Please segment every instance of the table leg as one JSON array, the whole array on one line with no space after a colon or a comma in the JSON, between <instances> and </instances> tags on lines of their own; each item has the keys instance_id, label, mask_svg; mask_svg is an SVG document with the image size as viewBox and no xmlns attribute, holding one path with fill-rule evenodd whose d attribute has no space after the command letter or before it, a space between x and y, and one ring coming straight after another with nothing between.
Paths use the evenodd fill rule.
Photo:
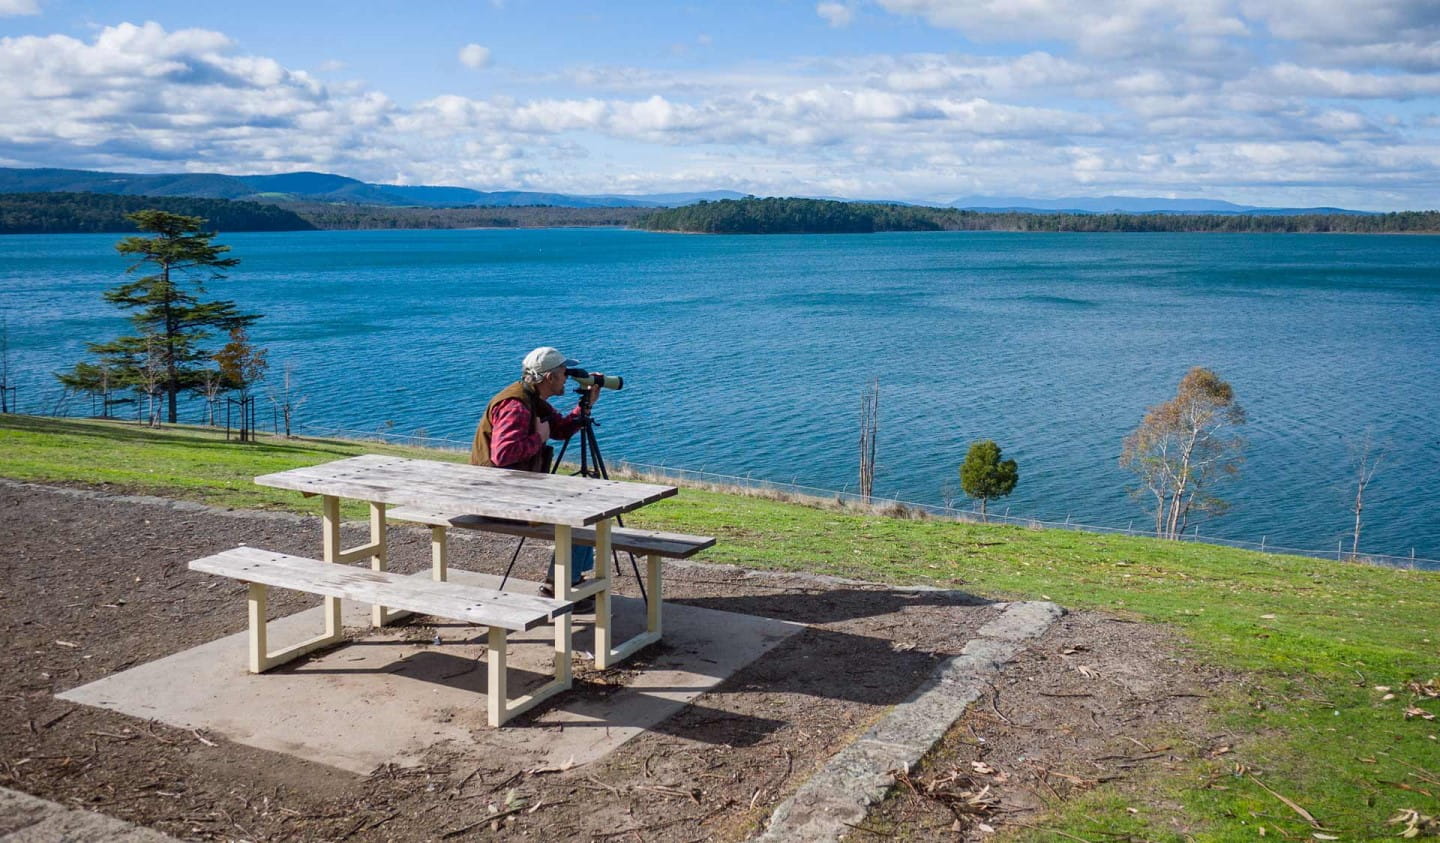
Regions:
<instances>
[{"instance_id":1,"label":"table leg","mask_svg":"<svg viewBox=\"0 0 1440 843\"><path fill-rule=\"evenodd\" d=\"M372 570L386 572L388 565L387 536L385 510L386 504L379 502L370 502L370 561ZM391 621L410 614L409 612L390 612L387 607L378 604L372 606L372 626L382 627Z\"/></svg>"},{"instance_id":2,"label":"table leg","mask_svg":"<svg viewBox=\"0 0 1440 843\"><path fill-rule=\"evenodd\" d=\"M658 638L662 633L662 603L663 585L662 558L657 554L649 554L647 560L647 632Z\"/></svg>"},{"instance_id":3,"label":"table leg","mask_svg":"<svg viewBox=\"0 0 1440 843\"><path fill-rule=\"evenodd\" d=\"M263 672L315 650L343 642L340 598L324 597L325 630L323 634L276 652L268 652L267 617L267 587L261 584L250 583L248 599L249 641L249 665L251 672ZM325 561L335 563L343 562L344 554L339 545L339 499L333 496L324 496L322 503L322 538Z\"/></svg>"},{"instance_id":4,"label":"table leg","mask_svg":"<svg viewBox=\"0 0 1440 843\"><path fill-rule=\"evenodd\" d=\"M322 498L323 555L325 562L341 563L339 497L327 495ZM341 612L341 602L339 598L325 596L325 635L338 640L342 633Z\"/></svg>"},{"instance_id":5,"label":"table leg","mask_svg":"<svg viewBox=\"0 0 1440 843\"><path fill-rule=\"evenodd\" d=\"M604 519L594 524L595 577L597 581L604 581L608 584L595 595L595 625L594 640L596 665L597 669L607 669L611 663L612 622L611 611L611 592L608 583L611 572L611 519Z\"/></svg>"},{"instance_id":6,"label":"table leg","mask_svg":"<svg viewBox=\"0 0 1440 843\"><path fill-rule=\"evenodd\" d=\"M571 583L573 567L572 556L572 529L567 525L556 525L554 532L554 562L552 572L552 580L554 584L554 593L558 599L570 601L577 599L573 594Z\"/></svg>"},{"instance_id":7,"label":"table leg","mask_svg":"<svg viewBox=\"0 0 1440 843\"><path fill-rule=\"evenodd\" d=\"M448 555L446 527L437 525L431 527L432 573L432 581L446 581L448 576Z\"/></svg>"}]
</instances>

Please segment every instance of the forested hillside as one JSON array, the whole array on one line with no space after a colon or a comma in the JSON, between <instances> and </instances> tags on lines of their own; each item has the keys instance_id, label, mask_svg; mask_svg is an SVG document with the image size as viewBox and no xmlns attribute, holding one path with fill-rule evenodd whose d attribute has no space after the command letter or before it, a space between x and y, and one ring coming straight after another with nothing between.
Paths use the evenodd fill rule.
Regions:
<instances>
[{"instance_id":1,"label":"forested hillside","mask_svg":"<svg viewBox=\"0 0 1440 843\"><path fill-rule=\"evenodd\" d=\"M291 211L265 204L214 199L82 193L26 193L22 194L0 194L0 234L69 233L131 233L139 230L124 214L146 209L154 209L207 219L206 228L218 231L274 231L311 230L316 227Z\"/></svg>"},{"instance_id":2,"label":"forested hillside","mask_svg":"<svg viewBox=\"0 0 1440 843\"><path fill-rule=\"evenodd\" d=\"M291 210L317 227L323 229L451 229L478 228L611 226L628 226L651 209L646 208L529 206L442 208L403 207L315 203L283 203L281 207Z\"/></svg>"},{"instance_id":3,"label":"forested hillside","mask_svg":"<svg viewBox=\"0 0 1440 843\"><path fill-rule=\"evenodd\" d=\"M1242 214L1085 214L1006 212L983 212L933 207L790 198L723 200L652 212L636 220L634 226L648 230L699 233L761 234L786 233L862 233L886 231L976 230L1048 232L1235 232L1286 233L1440 233L1440 212L1430 211L1364 215L1358 214L1254 215Z\"/></svg>"}]
</instances>

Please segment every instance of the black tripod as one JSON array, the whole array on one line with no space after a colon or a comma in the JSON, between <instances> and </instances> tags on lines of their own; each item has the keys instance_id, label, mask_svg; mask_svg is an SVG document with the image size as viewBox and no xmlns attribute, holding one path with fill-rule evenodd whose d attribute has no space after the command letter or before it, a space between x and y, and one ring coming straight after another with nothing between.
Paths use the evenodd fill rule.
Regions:
<instances>
[{"instance_id":1,"label":"black tripod","mask_svg":"<svg viewBox=\"0 0 1440 843\"><path fill-rule=\"evenodd\" d=\"M609 479L594 428L598 426L591 413L590 391L586 388L578 388L580 415L580 426L577 432L580 437L580 466L578 476L592 478ZM498 589L503 590L526 539L523 535L514 552ZM638 564L633 553L627 552L631 567L644 600L648 603L644 582L638 571ZM558 473L561 462L573 438L573 433L561 447L550 468L550 473ZM619 572L618 552L612 548L613 571ZM623 520L617 514L616 523L623 528Z\"/></svg>"}]
</instances>

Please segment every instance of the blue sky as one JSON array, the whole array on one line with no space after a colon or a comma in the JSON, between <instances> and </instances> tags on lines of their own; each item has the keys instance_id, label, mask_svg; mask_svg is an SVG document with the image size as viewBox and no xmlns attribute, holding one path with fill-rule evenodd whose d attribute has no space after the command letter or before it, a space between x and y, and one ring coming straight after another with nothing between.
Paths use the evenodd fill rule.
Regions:
<instances>
[{"instance_id":1,"label":"blue sky","mask_svg":"<svg viewBox=\"0 0 1440 843\"><path fill-rule=\"evenodd\" d=\"M1378 210L1440 208L1440 4L1432 0L830 0L822 2L532 2L513 0L163 2L0 0L0 165L172 172L271 173L314 169L379 182L591 193L642 193L725 188L763 195L812 195L945 201L964 196L1175 196L1275 206L1334 205Z\"/></svg>"}]
</instances>

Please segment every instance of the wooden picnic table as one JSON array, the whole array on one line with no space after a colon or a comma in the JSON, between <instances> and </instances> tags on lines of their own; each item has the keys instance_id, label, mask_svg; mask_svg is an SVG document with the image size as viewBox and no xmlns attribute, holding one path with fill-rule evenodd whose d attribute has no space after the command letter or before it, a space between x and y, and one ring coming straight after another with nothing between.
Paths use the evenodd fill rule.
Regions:
<instances>
[{"instance_id":1,"label":"wooden picnic table","mask_svg":"<svg viewBox=\"0 0 1440 843\"><path fill-rule=\"evenodd\" d=\"M381 455L365 455L256 477L256 484L322 496L323 560L345 564L368 558L374 571L387 569L386 510L389 506L417 507L554 527L556 597L570 602L595 595L595 651L597 667L602 669L660 637L655 628L616 649L611 646L611 526L617 516L677 493L676 487L552 474L542 474ZM363 501L370 505L370 541L352 548L341 548L339 504L341 498ZM570 587L572 568L572 528L593 527L595 577L577 589ZM340 641L342 635L339 598L326 596L326 633L297 647L312 649ZM566 676L572 633L569 614L556 619L557 663L563 637ZM372 623L380 627L403 615L376 604L373 609ZM433 561L432 579L443 582L447 577L446 561L438 556ZM659 608L658 580L649 599Z\"/></svg>"}]
</instances>

